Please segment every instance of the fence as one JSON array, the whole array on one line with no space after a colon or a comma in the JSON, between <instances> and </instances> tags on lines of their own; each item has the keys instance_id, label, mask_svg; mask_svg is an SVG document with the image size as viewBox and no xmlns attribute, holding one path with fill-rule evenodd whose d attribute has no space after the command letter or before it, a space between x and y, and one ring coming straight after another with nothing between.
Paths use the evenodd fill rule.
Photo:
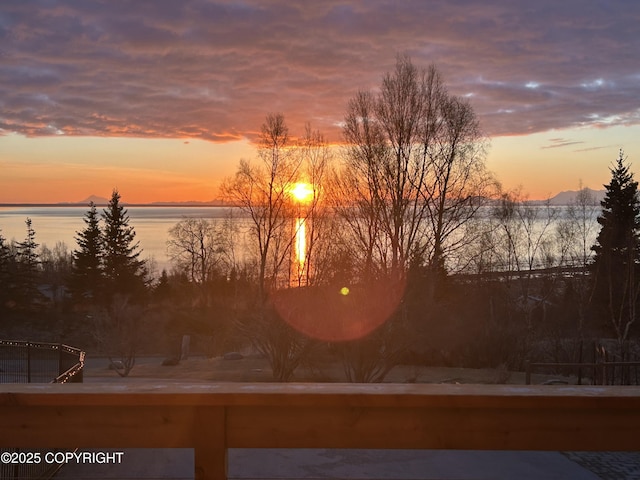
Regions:
<instances>
[{"instance_id":1,"label":"fence","mask_svg":"<svg viewBox=\"0 0 640 480\"><path fill-rule=\"evenodd\" d=\"M566 369L572 370L577 373L577 384L581 386L586 378L591 385L638 385L640 377L638 369L640 366L640 362L617 362L584 363L526 363L526 384L531 385L531 377L533 370ZM586 376L588 372L591 372L591 376Z\"/></svg>"},{"instance_id":2,"label":"fence","mask_svg":"<svg viewBox=\"0 0 640 480\"><path fill-rule=\"evenodd\" d=\"M0 383L53 383L82 382L85 352L79 349L62 344L36 342L0 340ZM30 464L25 461L8 464L0 461L0 479L25 479L50 478L61 466L57 464ZM18 448L2 448L0 452L19 460L28 453ZM29 450L30 453L38 450Z\"/></svg>"},{"instance_id":3,"label":"fence","mask_svg":"<svg viewBox=\"0 0 640 480\"><path fill-rule=\"evenodd\" d=\"M593 361L583 361L583 346L581 341L578 356L578 361L574 362L526 362L526 385L531 384L531 376L533 371L546 373L550 371L557 374L577 376L577 385L582 385L584 381L593 385L640 385L640 359L631 353L628 345L618 353L607 350L604 345L593 343L591 357Z\"/></svg>"},{"instance_id":4,"label":"fence","mask_svg":"<svg viewBox=\"0 0 640 480\"><path fill-rule=\"evenodd\" d=\"M62 344L37 342L0 340L0 383L52 383L83 382L83 370L85 354L82 350Z\"/></svg>"}]
</instances>

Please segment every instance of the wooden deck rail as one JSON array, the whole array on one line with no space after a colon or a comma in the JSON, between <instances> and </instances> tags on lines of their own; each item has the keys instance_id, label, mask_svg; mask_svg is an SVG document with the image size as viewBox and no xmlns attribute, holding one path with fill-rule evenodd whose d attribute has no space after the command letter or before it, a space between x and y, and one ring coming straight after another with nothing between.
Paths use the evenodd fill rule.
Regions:
<instances>
[{"instance_id":1,"label":"wooden deck rail","mask_svg":"<svg viewBox=\"0 0 640 480\"><path fill-rule=\"evenodd\" d=\"M352 448L417 449L542 450L637 450L640 445L640 387L456 385L383 384L369 385L336 384L228 384L129 385L97 384L38 385L0 384L0 447L49 448L185 448L195 448L196 478L226 479L227 448Z\"/></svg>"}]
</instances>

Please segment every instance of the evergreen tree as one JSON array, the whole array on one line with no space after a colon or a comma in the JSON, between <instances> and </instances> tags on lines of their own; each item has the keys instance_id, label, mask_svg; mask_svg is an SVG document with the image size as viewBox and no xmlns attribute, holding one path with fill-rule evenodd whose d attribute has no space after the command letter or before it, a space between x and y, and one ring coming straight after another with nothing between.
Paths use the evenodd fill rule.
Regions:
<instances>
[{"instance_id":1,"label":"evergreen tree","mask_svg":"<svg viewBox=\"0 0 640 480\"><path fill-rule=\"evenodd\" d=\"M171 301L172 288L169 279L166 269L163 269L159 280L157 284L153 290L153 296L155 301L160 302L167 301Z\"/></svg>"},{"instance_id":2,"label":"evergreen tree","mask_svg":"<svg viewBox=\"0 0 640 480\"><path fill-rule=\"evenodd\" d=\"M92 201L89 206L90 208L83 219L85 226L83 230L77 233L76 240L79 248L73 252L73 265L71 281L71 289L74 295L85 298L96 298L100 291L102 284L102 266L103 248L102 233L100 229L100 219L95 205Z\"/></svg>"},{"instance_id":3,"label":"evergreen tree","mask_svg":"<svg viewBox=\"0 0 640 480\"><path fill-rule=\"evenodd\" d=\"M629 329L635 320L640 281L636 279L640 257L640 201L638 195L638 184L627 166L622 150L611 172L612 176L609 184L605 185L606 194L601 203L602 212L597 221L602 226L592 249L595 253L594 262L594 299L601 312L608 317L614 329L619 342L624 342L628 337Z\"/></svg>"},{"instance_id":4,"label":"evergreen tree","mask_svg":"<svg viewBox=\"0 0 640 480\"><path fill-rule=\"evenodd\" d=\"M135 229L129 225L129 217L126 210L120 203L120 196L117 190L114 190L110 201L107 207L103 212L102 217L104 224L102 235L103 249L103 268L107 300L111 299L115 294L123 294L139 298L145 291L144 277L145 273L145 263L139 259L141 252L135 238Z\"/></svg>"},{"instance_id":5,"label":"evergreen tree","mask_svg":"<svg viewBox=\"0 0 640 480\"><path fill-rule=\"evenodd\" d=\"M27 218L25 222L27 227L27 236L24 241L16 244L17 275L16 282L17 294L23 304L28 305L39 299L40 295L37 284L38 269L39 259L37 251L38 245L35 240L35 231L33 228L31 219Z\"/></svg>"},{"instance_id":6,"label":"evergreen tree","mask_svg":"<svg viewBox=\"0 0 640 480\"><path fill-rule=\"evenodd\" d=\"M4 236L0 235L0 308L6 305L11 298L11 293L13 284L12 277L12 269L14 265L13 256Z\"/></svg>"}]
</instances>

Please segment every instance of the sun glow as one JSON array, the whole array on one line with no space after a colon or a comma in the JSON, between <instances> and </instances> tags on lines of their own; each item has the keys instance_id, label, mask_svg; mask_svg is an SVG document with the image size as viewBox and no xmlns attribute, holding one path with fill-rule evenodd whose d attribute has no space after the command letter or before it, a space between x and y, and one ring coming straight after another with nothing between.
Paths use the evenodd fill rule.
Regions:
<instances>
[{"instance_id":1,"label":"sun glow","mask_svg":"<svg viewBox=\"0 0 640 480\"><path fill-rule=\"evenodd\" d=\"M290 192L295 200L301 203L305 203L312 199L314 194L314 190L311 184L303 182L298 182L291 188Z\"/></svg>"}]
</instances>

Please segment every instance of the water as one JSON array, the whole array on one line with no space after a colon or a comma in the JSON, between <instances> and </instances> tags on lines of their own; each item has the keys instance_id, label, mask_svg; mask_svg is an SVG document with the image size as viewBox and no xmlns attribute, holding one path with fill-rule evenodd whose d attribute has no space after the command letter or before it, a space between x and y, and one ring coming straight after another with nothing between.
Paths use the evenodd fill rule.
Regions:
<instances>
[{"instance_id":1,"label":"water","mask_svg":"<svg viewBox=\"0 0 640 480\"><path fill-rule=\"evenodd\" d=\"M41 246L45 245L51 249L59 242L64 242L70 252L77 248L76 234L85 228L84 217L88 210L87 206L14 206L9 207L0 207L0 234L8 241L23 241L26 237L26 219L30 217L36 236L36 242ZM183 218L223 218L228 214L230 207L159 207L153 206L125 207L130 218L129 226L134 227L142 251L141 258L154 260L159 270L170 267L166 244L170 229ZM102 212L102 208L98 207L98 212Z\"/></svg>"},{"instance_id":2,"label":"water","mask_svg":"<svg viewBox=\"0 0 640 480\"><path fill-rule=\"evenodd\" d=\"M0 206L0 234L8 240L23 241L26 237L26 219L30 217L36 236L36 242L51 249L59 242L64 242L70 252L77 248L76 234L85 228L84 217L88 210L88 206ZM142 251L141 258L147 260L152 259L158 272L164 269L170 270L171 266L166 243L169 237L169 230L184 217L198 218L223 219L232 209L234 218L246 220L239 209L231 207L142 206L126 207L130 220L130 224L135 230ZM552 236L558 222L566 218L566 209L562 207L553 207L554 225L547 228L545 235ZM600 209L594 209L591 213L590 223L594 226L589 233L588 245L592 245L599 229L596 220ZM240 242L239 250L246 252L247 246L246 227L236 240ZM539 227L543 226L547 214L546 207L539 207L537 221ZM491 210L487 208L482 210L479 217L483 221L487 220ZM296 244L298 258L303 258L300 253L300 245ZM102 208L97 209L102 213Z\"/></svg>"}]
</instances>

